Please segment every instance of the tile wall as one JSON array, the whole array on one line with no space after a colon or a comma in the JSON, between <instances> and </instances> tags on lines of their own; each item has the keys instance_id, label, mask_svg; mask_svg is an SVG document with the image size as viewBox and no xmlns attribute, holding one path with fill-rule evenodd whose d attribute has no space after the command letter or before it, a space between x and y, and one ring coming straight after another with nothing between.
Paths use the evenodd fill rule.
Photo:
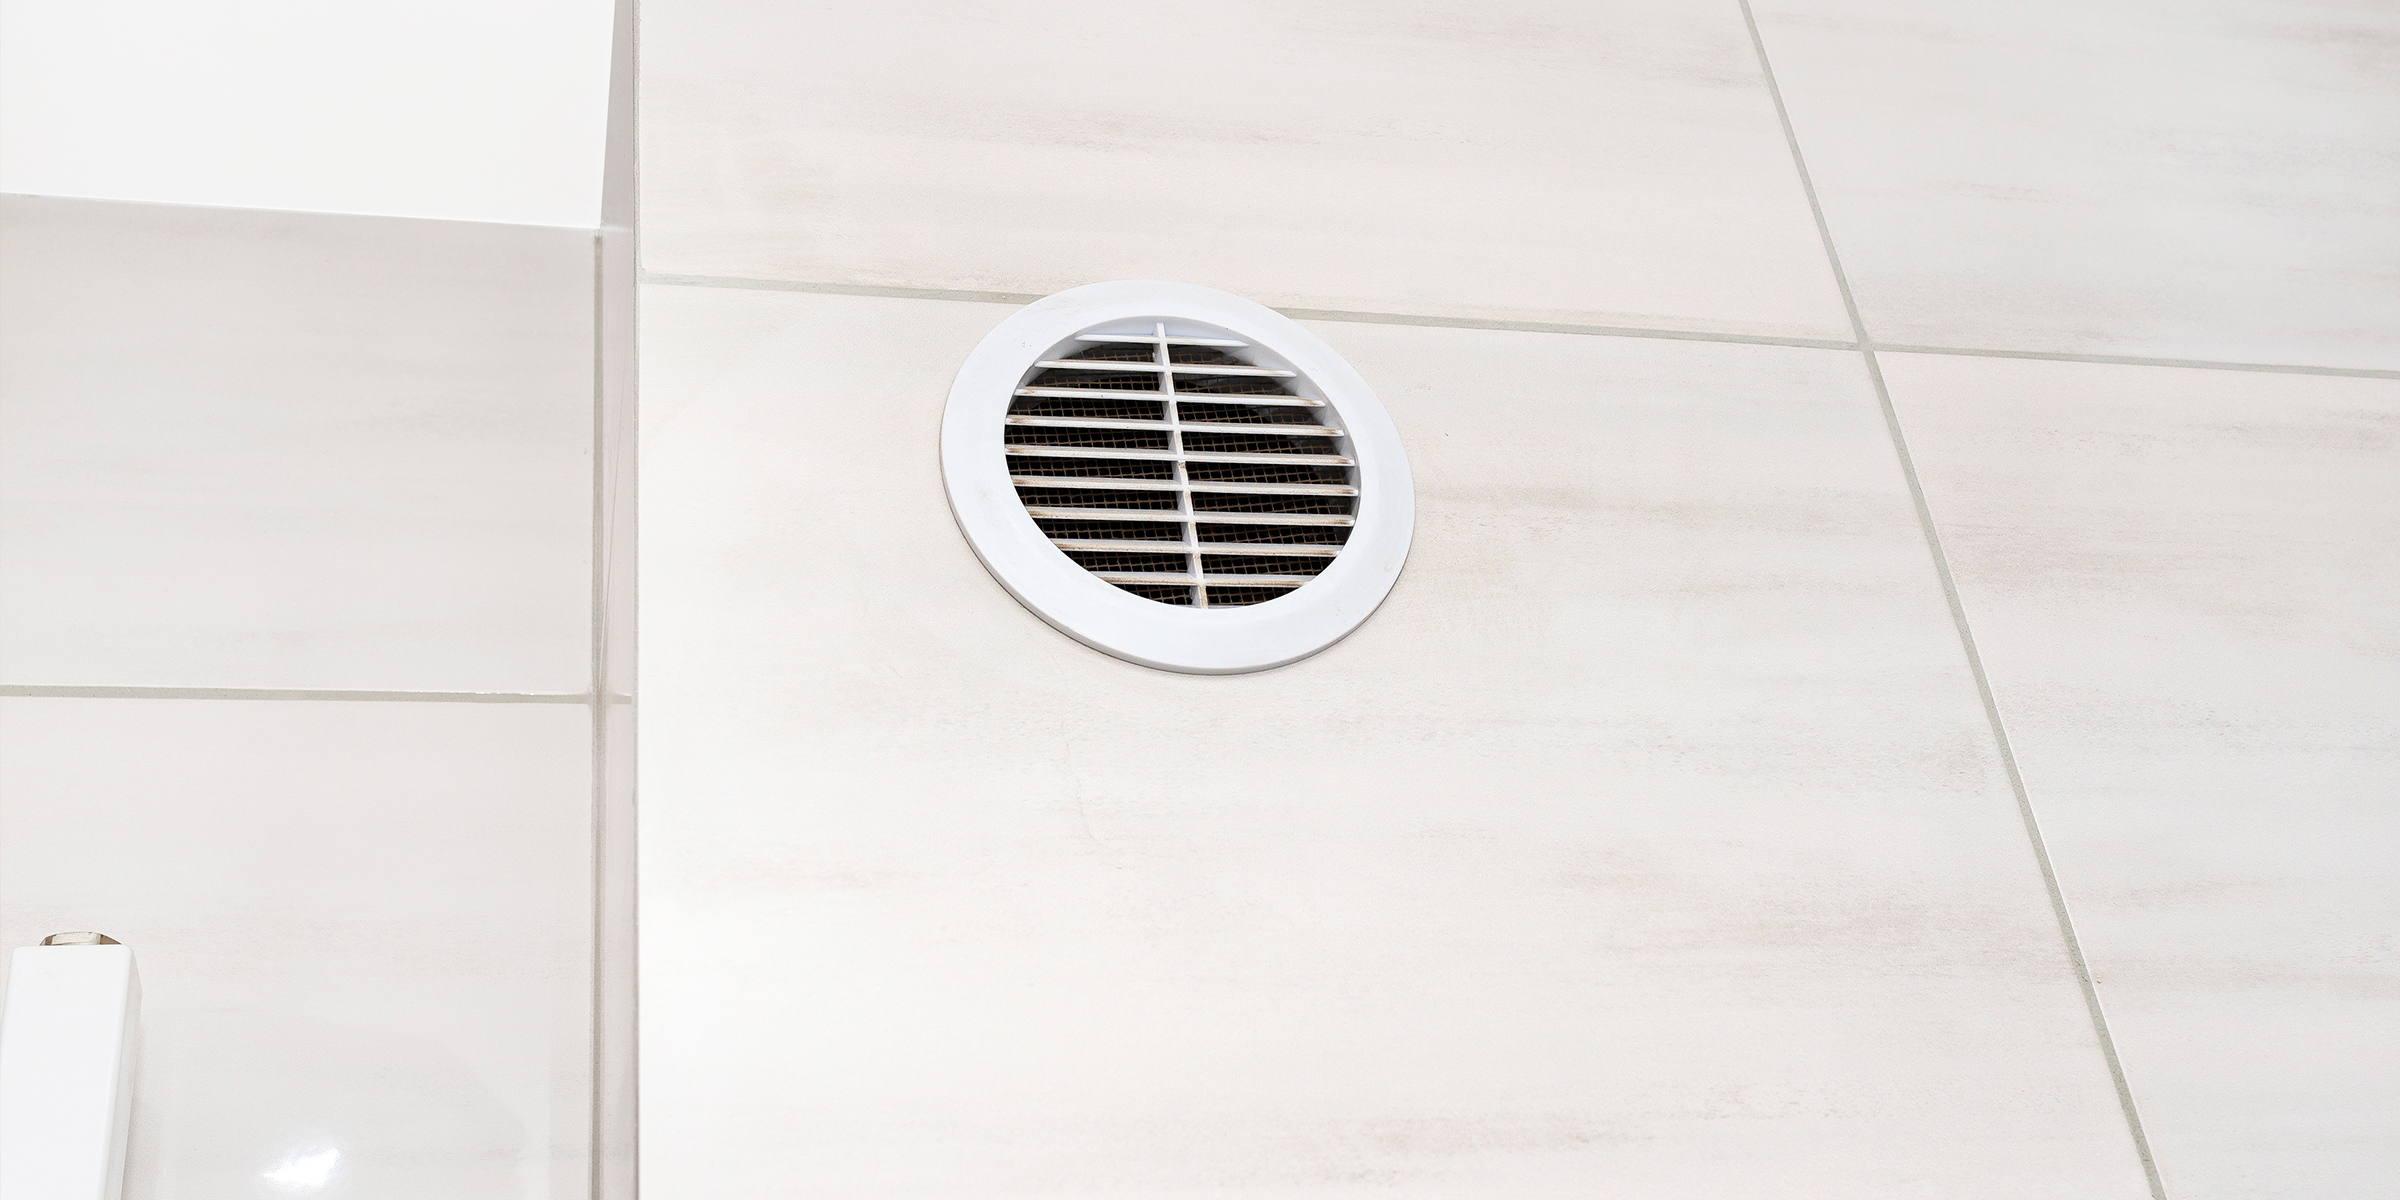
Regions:
<instances>
[{"instance_id":1,"label":"tile wall","mask_svg":"<svg viewBox=\"0 0 2400 1200\"><path fill-rule=\"evenodd\" d=\"M643 1166L654 1199L786 1191L865 1196L2018 1196L2251 1198L2374 1194L2400 1167L2400 1000L2387 800L2400 782L2400 628L2386 599L2400 580L2400 247L2390 13L2292 0L1988 8L1859 2L1336 5L921 7L887 13L699 0L644 14ZM981 334L1031 296L1107 278L1179 278L1281 305L1352 360L1392 408L1419 480L1416 551L1386 607L1346 643L1289 669L1226 680L1168 676L1100 657L1048 629L992 583L950 524L933 445L948 379Z\"/></svg>"},{"instance_id":2,"label":"tile wall","mask_svg":"<svg viewBox=\"0 0 2400 1200\"><path fill-rule=\"evenodd\" d=\"M133 946L144 979L144 1040L126 1196L131 1199L322 1195L562 1200L593 1195L595 934L595 256L592 230L0 197L0 945L27 945L62 929L97 929Z\"/></svg>"}]
</instances>

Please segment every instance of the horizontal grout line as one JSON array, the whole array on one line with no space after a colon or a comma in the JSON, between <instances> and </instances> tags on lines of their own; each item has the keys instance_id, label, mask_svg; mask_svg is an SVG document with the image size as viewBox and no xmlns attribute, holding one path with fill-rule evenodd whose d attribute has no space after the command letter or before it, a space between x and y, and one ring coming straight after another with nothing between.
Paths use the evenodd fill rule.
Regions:
<instances>
[{"instance_id":1,"label":"horizontal grout line","mask_svg":"<svg viewBox=\"0 0 2400 1200\"><path fill-rule=\"evenodd\" d=\"M1846 341L1629 327L1622 327L1356 311L1284 308L1275 310L1296 320L1453 328L1595 336L1685 340L1855 351L1856 344ZM786 281L731 277L643 273L638 280L646 284L724 288L1023 305L1044 297L1028 294Z\"/></svg>"},{"instance_id":2,"label":"horizontal grout line","mask_svg":"<svg viewBox=\"0 0 2400 1200\"><path fill-rule=\"evenodd\" d=\"M1582 336L1701 341L1706 342L1854 351L1857 345L1848 341L1631 327L1622 327L1389 313L1285 308L1275 310L1297 320L1545 333Z\"/></svg>"},{"instance_id":3,"label":"horizontal grout line","mask_svg":"<svg viewBox=\"0 0 2400 1200\"><path fill-rule=\"evenodd\" d=\"M948 289L928 289L830 283L815 283L734 277L664 274L639 272L636 281L642 284L758 290L1019 305L1029 304L1044 297L1040 295Z\"/></svg>"},{"instance_id":4,"label":"horizontal grout line","mask_svg":"<svg viewBox=\"0 0 2400 1200\"><path fill-rule=\"evenodd\" d=\"M1297 320L1521 332L1789 347L1853 352L1868 351L2228 371L2387 379L2400 379L2400 370L2220 361L2042 351L1908 345L1681 330L1435 316L1416 314L1288 308L1275 310ZM788 281L732 277L644 273L638 282L649 284L1021 305L1043 298L1030 294Z\"/></svg>"},{"instance_id":5,"label":"horizontal grout line","mask_svg":"<svg viewBox=\"0 0 2400 1200\"><path fill-rule=\"evenodd\" d=\"M206 211L305 217L353 218L568 231L597 235L603 222L596 216L590 224L499 220L468 217L444 217L413 214L324 209L304 209L146 200L57 193L0 191L4 198L112 205L140 206L157 209L192 209Z\"/></svg>"},{"instance_id":6,"label":"horizontal grout line","mask_svg":"<svg viewBox=\"0 0 2400 1200\"><path fill-rule=\"evenodd\" d=\"M315 701L376 701L499 704L587 704L590 698L587 694L401 691L179 687L0 685L0 697ZM623 697L611 697L612 702L622 702Z\"/></svg>"},{"instance_id":7,"label":"horizontal grout line","mask_svg":"<svg viewBox=\"0 0 2400 1200\"><path fill-rule=\"evenodd\" d=\"M1867 349L1885 353L1942 355L2211 370L2259 373L2273 373L2387 379L2400 379L2400 370L2235 362L2057 352L1939 347L1875 343Z\"/></svg>"}]
</instances>

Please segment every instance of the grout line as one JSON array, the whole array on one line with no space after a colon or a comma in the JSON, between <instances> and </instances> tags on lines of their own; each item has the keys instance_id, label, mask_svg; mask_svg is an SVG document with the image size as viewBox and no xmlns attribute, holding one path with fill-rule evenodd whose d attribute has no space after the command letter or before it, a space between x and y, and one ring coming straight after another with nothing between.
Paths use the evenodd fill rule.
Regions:
<instances>
[{"instance_id":1,"label":"grout line","mask_svg":"<svg viewBox=\"0 0 2400 1200\"><path fill-rule=\"evenodd\" d=\"M1890 353L1962 356L2244 372L2384 379L2400 379L2400 370L2218 361L2058 352L1959 348L1873 343L1871 349Z\"/></svg>"},{"instance_id":2,"label":"grout line","mask_svg":"<svg viewBox=\"0 0 2400 1200\"><path fill-rule=\"evenodd\" d=\"M1030 304L1044 297L1040 295L966 290L913 288L834 283L816 283L739 277L666 274L636 271L639 284L757 290L1018 305Z\"/></svg>"},{"instance_id":3,"label":"grout line","mask_svg":"<svg viewBox=\"0 0 2400 1200\"><path fill-rule=\"evenodd\" d=\"M591 1096L587 1183L591 1200L634 1200L640 1189L639 1067L639 861L633 696L614 691L634 692L639 522L634 521L638 452L639 72L641 11L639 0L614 0L609 135L613 172L604 171L603 234L595 243L596 366L606 362L611 290L623 307L617 378L595 372L595 545L611 552L622 545L627 555L594 572L602 597L594 630L594 846ZM626 277L611 276L606 247L609 215L620 219L618 262L629 270ZM610 1003L612 982L624 988L614 1008Z\"/></svg>"},{"instance_id":4,"label":"grout line","mask_svg":"<svg viewBox=\"0 0 2400 1200\"><path fill-rule=\"evenodd\" d=\"M1852 341L1663 329L1453 317L1416 314L1294 308L1274 310L1293 319L1337 322L1674 340L1685 340L1841 350L1857 349ZM642 272L638 278L642 284L774 291L1019 305L1043 299L1041 295L941 289L927 289Z\"/></svg>"},{"instance_id":5,"label":"grout line","mask_svg":"<svg viewBox=\"0 0 2400 1200\"><path fill-rule=\"evenodd\" d=\"M2055 918L2125 1120L2154 1200L2166 1200L2166 1192L2086 957L2080 943L2064 893L1974 636L1885 380L1871 350L1864 353L1882 415L1897 456L1951 616Z\"/></svg>"},{"instance_id":6,"label":"grout line","mask_svg":"<svg viewBox=\"0 0 2400 1200\"><path fill-rule=\"evenodd\" d=\"M312 209L150 200L29 191L0 191L0 198L64 202L87 204L139 206L160 209L198 209L217 212L248 213L273 216L351 218L366 220L399 221L549 230L565 233L588 232L598 224L597 219L592 225L466 217L446 217L336 209Z\"/></svg>"},{"instance_id":7,"label":"grout line","mask_svg":"<svg viewBox=\"0 0 2400 1200\"><path fill-rule=\"evenodd\" d=\"M1692 341L1837 350L1856 350L1855 343L1836 340L1636 327L1628 327L1335 310L1282 308L1275 310L1291 319L1336 322L1543 333L1583 336Z\"/></svg>"},{"instance_id":8,"label":"grout line","mask_svg":"<svg viewBox=\"0 0 2400 1200\"><path fill-rule=\"evenodd\" d=\"M586 1190L593 1200L603 1200L605 1132L604 1109L605 985L606 949L605 809L607 802L607 765L604 745L612 715L604 662L607 559L604 484L606 465L605 393L607 381L607 270L603 233L595 232L592 241L591 326L592 330L590 526L589 691L593 699L588 749L589 809L587 814L589 914L589 962L586 1163Z\"/></svg>"},{"instance_id":9,"label":"grout line","mask_svg":"<svg viewBox=\"0 0 2400 1200\"><path fill-rule=\"evenodd\" d=\"M1421 314L1292 308L1274 310L1296 320L1719 343L1850 351L1868 351L2099 364L2400 380L2400 369L2384 369L2239 362L2051 351L1885 344L1864 340L1840 340L1667 329L1440 316ZM1043 297L1029 294L652 273L638 275L641 284L1019 305L1031 303ZM1853 308L1844 276L1837 272L1846 308Z\"/></svg>"},{"instance_id":10,"label":"grout line","mask_svg":"<svg viewBox=\"0 0 2400 1200\"><path fill-rule=\"evenodd\" d=\"M1749 0L1737 0L1757 55L1761 71L1855 335L1957 635L1978 694L2092 1026L2153 1200L2167 1200L2167 1193L2142 1122L2086 958L1985 667L1885 379L1841 264L1824 210L1815 189Z\"/></svg>"},{"instance_id":11,"label":"grout line","mask_svg":"<svg viewBox=\"0 0 2400 1200\"><path fill-rule=\"evenodd\" d=\"M382 701L500 704L589 704L592 698L588 693L544 693L389 691L313 689L28 685L0 685L0 697L307 701Z\"/></svg>"}]
</instances>

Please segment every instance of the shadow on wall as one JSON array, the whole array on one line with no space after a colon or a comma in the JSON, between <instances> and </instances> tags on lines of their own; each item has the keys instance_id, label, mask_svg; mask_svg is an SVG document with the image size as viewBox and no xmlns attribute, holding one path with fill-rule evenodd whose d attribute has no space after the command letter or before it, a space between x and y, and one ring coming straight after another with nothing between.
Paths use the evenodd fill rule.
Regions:
<instances>
[{"instance_id":1,"label":"shadow on wall","mask_svg":"<svg viewBox=\"0 0 2400 1200\"><path fill-rule=\"evenodd\" d=\"M130 1197L170 1197L170 1178L214 1197L337 1197L384 1200L512 1200L531 1191L517 1176L526 1141L523 1125L455 1054L431 1043L286 1013L214 1013L204 1018L145 1022L143 1085L137 1093L126 1193Z\"/></svg>"}]
</instances>

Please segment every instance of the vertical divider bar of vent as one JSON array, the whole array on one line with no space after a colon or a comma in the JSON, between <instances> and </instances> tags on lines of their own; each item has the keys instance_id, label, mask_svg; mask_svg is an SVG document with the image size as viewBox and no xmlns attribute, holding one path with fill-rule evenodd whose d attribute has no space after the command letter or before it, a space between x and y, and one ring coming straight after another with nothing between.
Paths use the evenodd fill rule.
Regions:
<instances>
[{"instance_id":1,"label":"vertical divider bar of vent","mask_svg":"<svg viewBox=\"0 0 2400 1200\"><path fill-rule=\"evenodd\" d=\"M1170 451L1174 456L1173 468L1177 491L1178 508L1185 518L1182 527L1188 569L1193 578L1191 593L1194 606L1204 608L1208 606L1207 590L1202 581L1203 575L1195 522L1191 519L1194 512L1175 390L1175 379L1165 323L1159 322L1154 326L1157 339L1154 349L1156 362L1159 366L1165 418L1170 427Z\"/></svg>"}]
</instances>

